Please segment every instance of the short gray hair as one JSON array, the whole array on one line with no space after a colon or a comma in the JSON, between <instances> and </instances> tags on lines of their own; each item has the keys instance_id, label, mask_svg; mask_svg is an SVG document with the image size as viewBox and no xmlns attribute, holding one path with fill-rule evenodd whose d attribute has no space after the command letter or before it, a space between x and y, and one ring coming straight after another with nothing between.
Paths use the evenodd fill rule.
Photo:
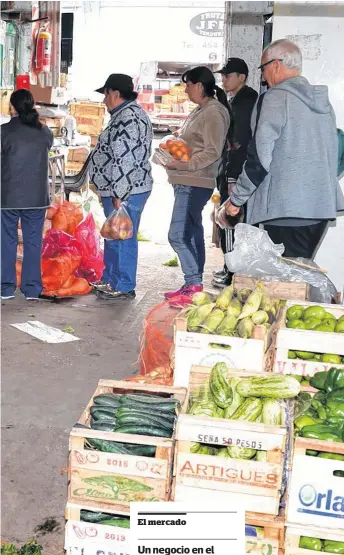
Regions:
<instances>
[{"instance_id":1,"label":"short gray hair","mask_svg":"<svg viewBox=\"0 0 344 555\"><path fill-rule=\"evenodd\" d=\"M280 59L287 68L302 71L302 54L300 48L294 43L286 39L281 39L272 43L264 50L264 54L269 53L272 58Z\"/></svg>"}]
</instances>

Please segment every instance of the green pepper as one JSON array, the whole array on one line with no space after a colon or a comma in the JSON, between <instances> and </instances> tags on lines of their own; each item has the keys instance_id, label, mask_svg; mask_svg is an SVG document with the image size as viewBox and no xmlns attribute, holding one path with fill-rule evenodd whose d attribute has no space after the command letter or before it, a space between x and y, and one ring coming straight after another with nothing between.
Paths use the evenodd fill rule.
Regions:
<instances>
[{"instance_id":1,"label":"green pepper","mask_svg":"<svg viewBox=\"0 0 344 555\"><path fill-rule=\"evenodd\" d=\"M315 388L321 390L326 391L325 386L325 384L327 376L327 372L317 372L310 380L310 385Z\"/></svg>"},{"instance_id":2,"label":"green pepper","mask_svg":"<svg viewBox=\"0 0 344 555\"><path fill-rule=\"evenodd\" d=\"M307 438L323 440L328 441L341 442L342 440L341 433L339 429L334 426L328 425L317 424L303 427L301 431L301 436Z\"/></svg>"},{"instance_id":3,"label":"green pepper","mask_svg":"<svg viewBox=\"0 0 344 555\"><path fill-rule=\"evenodd\" d=\"M328 459L332 459L342 461L344 461L344 455L340 454L326 452L322 452L317 456L320 458Z\"/></svg>"},{"instance_id":4,"label":"green pepper","mask_svg":"<svg viewBox=\"0 0 344 555\"><path fill-rule=\"evenodd\" d=\"M327 398L327 394L323 391L318 391L313 397L314 400L317 400L323 403L325 403Z\"/></svg>"},{"instance_id":5,"label":"green pepper","mask_svg":"<svg viewBox=\"0 0 344 555\"><path fill-rule=\"evenodd\" d=\"M319 400L312 399L311 405L317 412L318 416L321 420L325 420L327 416L327 413L325 408Z\"/></svg>"},{"instance_id":6,"label":"green pepper","mask_svg":"<svg viewBox=\"0 0 344 555\"><path fill-rule=\"evenodd\" d=\"M338 555L344 555L344 542L337 541L331 540L324 540L324 551L328 553L334 553Z\"/></svg>"},{"instance_id":7,"label":"green pepper","mask_svg":"<svg viewBox=\"0 0 344 555\"><path fill-rule=\"evenodd\" d=\"M337 390L341 388L344 388L344 370L336 368L333 367L328 370L324 385L324 390L325 388L326 392L331 392Z\"/></svg>"},{"instance_id":8,"label":"green pepper","mask_svg":"<svg viewBox=\"0 0 344 555\"><path fill-rule=\"evenodd\" d=\"M326 405L326 418L334 417L338 417L344 419L344 402L330 401L328 401Z\"/></svg>"},{"instance_id":9,"label":"green pepper","mask_svg":"<svg viewBox=\"0 0 344 555\"><path fill-rule=\"evenodd\" d=\"M301 416L297 417L294 421L295 427L300 430L301 429L306 426L311 426L316 424L316 421L308 415L302 414Z\"/></svg>"},{"instance_id":10,"label":"green pepper","mask_svg":"<svg viewBox=\"0 0 344 555\"><path fill-rule=\"evenodd\" d=\"M334 416L331 416L327 417L324 423L333 426L337 427L343 434L344 430L344 420L342 417Z\"/></svg>"},{"instance_id":11,"label":"green pepper","mask_svg":"<svg viewBox=\"0 0 344 555\"><path fill-rule=\"evenodd\" d=\"M321 551L322 549L322 540L317 538L304 536L301 536L300 539L299 544L299 548L307 549L315 551Z\"/></svg>"}]
</instances>

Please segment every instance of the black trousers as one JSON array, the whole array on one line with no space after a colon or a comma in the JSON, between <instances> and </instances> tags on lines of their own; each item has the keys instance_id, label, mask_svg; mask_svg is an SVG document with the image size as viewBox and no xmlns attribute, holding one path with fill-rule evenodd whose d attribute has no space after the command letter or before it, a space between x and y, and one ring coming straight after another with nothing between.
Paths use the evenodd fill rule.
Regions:
<instances>
[{"instance_id":1,"label":"black trousers","mask_svg":"<svg viewBox=\"0 0 344 555\"><path fill-rule=\"evenodd\" d=\"M283 257L295 258L300 257L308 259L312 259L325 231L327 227L328 221L324 220L319 223L307 226L292 227L286 226L263 225L272 241L276 244L284 243L285 248Z\"/></svg>"}]
</instances>

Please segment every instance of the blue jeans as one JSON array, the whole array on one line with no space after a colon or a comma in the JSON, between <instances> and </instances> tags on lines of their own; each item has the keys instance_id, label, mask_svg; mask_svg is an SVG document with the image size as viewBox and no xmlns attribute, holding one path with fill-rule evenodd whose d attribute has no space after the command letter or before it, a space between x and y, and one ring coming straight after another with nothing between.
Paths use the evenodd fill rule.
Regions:
<instances>
[{"instance_id":1,"label":"blue jeans","mask_svg":"<svg viewBox=\"0 0 344 555\"><path fill-rule=\"evenodd\" d=\"M143 210L146 203L150 195L150 192L133 195L130 195L126 203L126 207L133 223L133 238L125 240L104 240L104 261L105 267L102 278L105 283L109 283L114 290L125 293L134 290L136 286L136 279L138 256L138 244L137 235ZM102 200L105 216L108 217L114 209L113 206L113 199L109 197L103 197Z\"/></svg>"},{"instance_id":2,"label":"blue jeans","mask_svg":"<svg viewBox=\"0 0 344 555\"><path fill-rule=\"evenodd\" d=\"M177 254L179 258L184 276L186 286L202 284L205 259L204 231L202 223L202 211L212 195L212 190L207 188L179 185L174 185L174 191L175 199L171 222L168 237L171 246Z\"/></svg>"},{"instance_id":3,"label":"blue jeans","mask_svg":"<svg viewBox=\"0 0 344 555\"><path fill-rule=\"evenodd\" d=\"M16 260L18 240L18 223L20 218L22 228L24 252L23 258L21 282L21 290L26 297L38 297L42 290L41 267L41 256L43 227L46 210L45 208L34 209L10 210L5 209L1 210L1 296L13 296L16 289Z\"/></svg>"}]
</instances>

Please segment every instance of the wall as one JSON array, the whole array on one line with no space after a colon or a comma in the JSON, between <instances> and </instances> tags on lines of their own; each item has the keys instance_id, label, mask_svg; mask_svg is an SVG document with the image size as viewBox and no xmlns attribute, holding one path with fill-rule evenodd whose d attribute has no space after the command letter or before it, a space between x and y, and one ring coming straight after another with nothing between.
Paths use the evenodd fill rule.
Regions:
<instances>
[{"instance_id":1,"label":"wall","mask_svg":"<svg viewBox=\"0 0 344 555\"><path fill-rule=\"evenodd\" d=\"M96 88L102 85L109 74L114 72L125 73L135 76L139 73L140 63L146 61L165 61L188 62L192 64L203 63L222 63L223 37L209 37L196 35L190 28L190 23L194 16L207 12L224 12L224 2L178 2L174 1L164 2L137 2L127 1L124 6L122 2L84 2L77 8L71 9L69 1L61 4L63 12L74 11L73 65L72 70L73 92L78 95L88 96Z\"/></svg>"},{"instance_id":2,"label":"wall","mask_svg":"<svg viewBox=\"0 0 344 555\"><path fill-rule=\"evenodd\" d=\"M330 100L336 113L338 127L344 129L344 4L339 2L319 4L309 3L298 3L276 2L274 10L273 31L273 40L286 37L299 42L304 57L303 74L313 84L328 85ZM338 290L342 292L344 288L344 213L337 218L336 224L331 224L316 256L316 262L323 268L328 270L328 274L335 284ZM341 186L344 193L344 179L341 179Z\"/></svg>"}]
</instances>

